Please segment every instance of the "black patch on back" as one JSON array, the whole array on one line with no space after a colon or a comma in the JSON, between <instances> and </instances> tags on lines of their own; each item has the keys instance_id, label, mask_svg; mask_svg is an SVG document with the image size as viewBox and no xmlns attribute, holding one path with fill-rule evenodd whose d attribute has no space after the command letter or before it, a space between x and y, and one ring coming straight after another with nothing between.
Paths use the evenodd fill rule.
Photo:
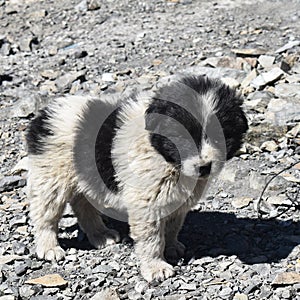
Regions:
<instances>
[{"instance_id":1,"label":"black patch on back","mask_svg":"<svg viewBox=\"0 0 300 300\"><path fill-rule=\"evenodd\" d=\"M44 152L44 147L45 141L44 141L47 136L49 136L53 135L53 131L49 128L49 121L53 112L48 109L47 107L39 111L38 116L32 120L29 126L26 134L26 138L28 149L28 153L31 154L36 155L43 154Z\"/></svg>"},{"instance_id":2,"label":"black patch on back","mask_svg":"<svg viewBox=\"0 0 300 300\"><path fill-rule=\"evenodd\" d=\"M116 134L117 126L117 117L119 108L115 109L106 119L100 129L97 136L95 148L95 155L97 168L100 175L107 188L116 194L119 190L118 183L119 183L116 179L116 175L114 167L112 161L111 153L113 140Z\"/></svg>"}]
</instances>

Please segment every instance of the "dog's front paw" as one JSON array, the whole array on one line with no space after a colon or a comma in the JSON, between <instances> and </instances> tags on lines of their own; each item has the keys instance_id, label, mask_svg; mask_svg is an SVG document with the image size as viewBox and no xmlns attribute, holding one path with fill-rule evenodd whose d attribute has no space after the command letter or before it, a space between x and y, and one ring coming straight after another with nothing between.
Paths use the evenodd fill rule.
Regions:
<instances>
[{"instance_id":1,"label":"dog's front paw","mask_svg":"<svg viewBox=\"0 0 300 300\"><path fill-rule=\"evenodd\" d=\"M117 243L120 241L120 236L118 232L112 229L108 229L108 230L87 235L89 241L95 248L100 249L101 249L107 246L116 244Z\"/></svg>"},{"instance_id":2,"label":"dog's front paw","mask_svg":"<svg viewBox=\"0 0 300 300\"><path fill-rule=\"evenodd\" d=\"M176 240L174 243L167 245L165 251L165 255L168 259L172 260L176 260L182 257L183 257L185 250L185 245L180 242Z\"/></svg>"},{"instance_id":3,"label":"dog's front paw","mask_svg":"<svg viewBox=\"0 0 300 300\"><path fill-rule=\"evenodd\" d=\"M47 247L39 245L38 245L36 249L36 253L38 257L38 258L47 260L52 261L57 261L62 260L65 256L65 251L59 246L58 245L53 247Z\"/></svg>"},{"instance_id":4,"label":"dog's front paw","mask_svg":"<svg viewBox=\"0 0 300 300\"><path fill-rule=\"evenodd\" d=\"M174 275L174 271L173 267L169 264L162 260L155 260L150 262L141 264L141 273L145 280L149 282L151 282L155 280L160 281L162 281Z\"/></svg>"}]
</instances>

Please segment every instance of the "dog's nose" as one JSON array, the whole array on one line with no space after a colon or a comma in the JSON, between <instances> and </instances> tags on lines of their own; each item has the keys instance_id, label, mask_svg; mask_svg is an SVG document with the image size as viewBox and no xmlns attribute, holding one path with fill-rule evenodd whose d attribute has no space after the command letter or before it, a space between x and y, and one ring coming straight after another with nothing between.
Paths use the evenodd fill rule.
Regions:
<instances>
[{"instance_id":1,"label":"dog's nose","mask_svg":"<svg viewBox=\"0 0 300 300\"><path fill-rule=\"evenodd\" d=\"M199 177L203 177L210 174L212 165L211 161L210 163L207 164L203 166L199 167L199 171L198 173Z\"/></svg>"}]
</instances>

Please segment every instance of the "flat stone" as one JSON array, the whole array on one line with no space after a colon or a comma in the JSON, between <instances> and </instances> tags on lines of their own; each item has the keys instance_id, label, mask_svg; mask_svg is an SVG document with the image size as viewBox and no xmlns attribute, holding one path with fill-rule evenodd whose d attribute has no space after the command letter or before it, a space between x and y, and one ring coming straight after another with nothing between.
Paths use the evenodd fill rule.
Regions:
<instances>
[{"instance_id":1,"label":"flat stone","mask_svg":"<svg viewBox=\"0 0 300 300\"><path fill-rule=\"evenodd\" d=\"M51 70L44 70L40 72L41 76L47 79L56 79L58 77L59 73L60 72L56 71L49 69Z\"/></svg>"},{"instance_id":2,"label":"flat stone","mask_svg":"<svg viewBox=\"0 0 300 300\"><path fill-rule=\"evenodd\" d=\"M248 296L246 294L240 293L236 293L233 298L233 300L248 300Z\"/></svg>"},{"instance_id":3,"label":"flat stone","mask_svg":"<svg viewBox=\"0 0 300 300\"><path fill-rule=\"evenodd\" d=\"M276 151L278 148L278 146L276 142L272 140L273 141L265 141L260 147L261 150L264 150L270 152Z\"/></svg>"},{"instance_id":4,"label":"flat stone","mask_svg":"<svg viewBox=\"0 0 300 300\"><path fill-rule=\"evenodd\" d=\"M300 101L297 101L297 99L289 98L291 99L281 99L277 98L279 99L271 99L269 103L267 108L267 112L265 113L265 117L266 121L271 123L276 126L281 125L287 125L287 123L291 122L295 122L299 120L300 112Z\"/></svg>"},{"instance_id":5,"label":"flat stone","mask_svg":"<svg viewBox=\"0 0 300 300\"><path fill-rule=\"evenodd\" d=\"M35 94L31 95L20 95L20 99L15 102L11 109L11 113L12 117L25 118L33 114L38 110L37 105L40 101L40 97L39 96Z\"/></svg>"},{"instance_id":6,"label":"flat stone","mask_svg":"<svg viewBox=\"0 0 300 300\"><path fill-rule=\"evenodd\" d=\"M26 184L23 177L16 175L12 175L14 176L7 176L3 177L0 181L0 192L6 191L10 191L11 190L15 187L18 187L23 186Z\"/></svg>"},{"instance_id":7,"label":"flat stone","mask_svg":"<svg viewBox=\"0 0 300 300\"><path fill-rule=\"evenodd\" d=\"M258 61L260 64L264 69L268 69L271 68L275 60L275 57L273 56L265 55L261 55L258 59Z\"/></svg>"},{"instance_id":8,"label":"flat stone","mask_svg":"<svg viewBox=\"0 0 300 300\"><path fill-rule=\"evenodd\" d=\"M95 10L100 9L102 1L103 0L87 0L87 4L88 10Z\"/></svg>"},{"instance_id":9,"label":"flat stone","mask_svg":"<svg viewBox=\"0 0 300 300\"><path fill-rule=\"evenodd\" d=\"M274 285L290 285L300 283L300 273L292 272L284 272L286 273L281 273L277 275L276 276L274 280L273 280L271 284Z\"/></svg>"},{"instance_id":10,"label":"flat stone","mask_svg":"<svg viewBox=\"0 0 300 300\"><path fill-rule=\"evenodd\" d=\"M182 290L187 290L192 291L196 290L197 286L195 283L182 283L181 285L180 283L179 289Z\"/></svg>"},{"instance_id":11,"label":"flat stone","mask_svg":"<svg viewBox=\"0 0 300 300\"><path fill-rule=\"evenodd\" d=\"M284 178L286 180L290 182L299 183L300 183L300 178L298 178L291 174L287 173L282 173L280 176Z\"/></svg>"},{"instance_id":12,"label":"flat stone","mask_svg":"<svg viewBox=\"0 0 300 300\"><path fill-rule=\"evenodd\" d=\"M252 56L257 57L266 53L266 51L265 49L257 48L251 48L247 49L232 49L230 50L238 56L246 57L248 56Z\"/></svg>"},{"instance_id":13,"label":"flat stone","mask_svg":"<svg viewBox=\"0 0 300 300\"><path fill-rule=\"evenodd\" d=\"M290 41L286 44L280 48L275 51L275 53L281 53L293 48L294 47L300 45L300 41L298 40L294 41Z\"/></svg>"},{"instance_id":14,"label":"flat stone","mask_svg":"<svg viewBox=\"0 0 300 300\"><path fill-rule=\"evenodd\" d=\"M17 276L21 276L25 274L28 268L28 265L27 264L23 262L17 262L19 261L15 262L15 266L14 267L15 273Z\"/></svg>"},{"instance_id":15,"label":"flat stone","mask_svg":"<svg viewBox=\"0 0 300 300\"><path fill-rule=\"evenodd\" d=\"M275 85L275 95L278 97L282 97L287 98L292 97L296 97L300 98L300 83L282 83Z\"/></svg>"},{"instance_id":16,"label":"flat stone","mask_svg":"<svg viewBox=\"0 0 300 300\"><path fill-rule=\"evenodd\" d=\"M28 164L29 162L28 157L23 157L13 168L11 172L14 175L19 174L23 171L27 171L28 169Z\"/></svg>"},{"instance_id":17,"label":"flat stone","mask_svg":"<svg viewBox=\"0 0 300 300\"><path fill-rule=\"evenodd\" d=\"M82 81L85 76L86 72L85 70L81 70L83 71L73 72L68 73L64 75L63 75L55 80L55 82L58 88L61 89L65 90L70 89L73 82L79 79Z\"/></svg>"},{"instance_id":18,"label":"flat stone","mask_svg":"<svg viewBox=\"0 0 300 300\"><path fill-rule=\"evenodd\" d=\"M15 297L12 295L3 295L5 296L0 296L0 300L15 300Z\"/></svg>"},{"instance_id":19,"label":"flat stone","mask_svg":"<svg viewBox=\"0 0 300 300\"><path fill-rule=\"evenodd\" d=\"M101 79L102 77L102 81L105 82L112 82L116 81L116 77L114 73L103 73Z\"/></svg>"},{"instance_id":20,"label":"flat stone","mask_svg":"<svg viewBox=\"0 0 300 300\"><path fill-rule=\"evenodd\" d=\"M68 283L67 281L62 278L59 274L49 274L38 278L30 279L24 282L27 284L30 284L35 285L39 284L46 287L62 287L67 285Z\"/></svg>"},{"instance_id":21,"label":"flat stone","mask_svg":"<svg viewBox=\"0 0 300 300\"><path fill-rule=\"evenodd\" d=\"M239 81L233 78L228 77L225 77L221 78L222 82L226 84L227 85L232 88L236 88L240 86L240 85Z\"/></svg>"},{"instance_id":22,"label":"flat stone","mask_svg":"<svg viewBox=\"0 0 300 300\"><path fill-rule=\"evenodd\" d=\"M236 198L232 201L232 205L236 208L242 208L248 206L253 200L253 198L247 197L239 197L241 198Z\"/></svg>"},{"instance_id":23,"label":"flat stone","mask_svg":"<svg viewBox=\"0 0 300 300\"><path fill-rule=\"evenodd\" d=\"M259 75L253 80L252 79L251 85L258 89L263 87L267 85L275 82L279 79L280 79L283 74L286 74L278 67L276 67L265 73L262 73Z\"/></svg>"},{"instance_id":24,"label":"flat stone","mask_svg":"<svg viewBox=\"0 0 300 300\"><path fill-rule=\"evenodd\" d=\"M7 264L13 261L17 260L22 259L22 257L18 255L0 255L0 265L5 264Z\"/></svg>"},{"instance_id":25,"label":"flat stone","mask_svg":"<svg viewBox=\"0 0 300 300\"><path fill-rule=\"evenodd\" d=\"M21 38L20 43L19 41L20 50L26 52L30 52L32 49L32 45L33 43L37 43L37 37L31 36L27 36L29 37L25 37Z\"/></svg>"},{"instance_id":26,"label":"flat stone","mask_svg":"<svg viewBox=\"0 0 300 300\"><path fill-rule=\"evenodd\" d=\"M290 205L291 203L291 202L286 196L282 195L275 195L277 196L273 195L275 196L269 196L267 200L267 202L273 205L283 205L281 204Z\"/></svg>"},{"instance_id":27,"label":"flat stone","mask_svg":"<svg viewBox=\"0 0 300 300\"><path fill-rule=\"evenodd\" d=\"M116 290L109 288L95 294L90 300L120 300L119 296Z\"/></svg>"},{"instance_id":28,"label":"flat stone","mask_svg":"<svg viewBox=\"0 0 300 300\"><path fill-rule=\"evenodd\" d=\"M300 83L300 74L292 74L294 75L290 75L286 77L286 80L290 83Z\"/></svg>"},{"instance_id":29,"label":"flat stone","mask_svg":"<svg viewBox=\"0 0 300 300\"><path fill-rule=\"evenodd\" d=\"M253 80L257 77L257 73L256 69L253 69L243 80L241 83L241 87L244 88L248 87Z\"/></svg>"}]
</instances>

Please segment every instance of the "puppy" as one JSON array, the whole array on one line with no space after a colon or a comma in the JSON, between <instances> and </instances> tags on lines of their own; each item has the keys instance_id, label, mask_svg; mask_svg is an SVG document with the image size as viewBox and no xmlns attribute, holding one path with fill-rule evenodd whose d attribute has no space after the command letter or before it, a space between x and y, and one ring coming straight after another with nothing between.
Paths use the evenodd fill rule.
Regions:
<instances>
[{"instance_id":1,"label":"puppy","mask_svg":"<svg viewBox=\"0 0 300 300\"><path fill-rule=\"evenodd\" d=\"M72 96L58 99L42 109L30 125L26 136L30 163L28 178L28 195L30 202L30 215L35 227L36 252L38 257L48 260L61 260L65 255L57 240L58 224L67 201L69 201L78 219L79 224L93 246L100 248L119 242L120 238L117 232L106 227L101 217L104 214L129 222L131 236L135 243L135 250L140 260L141 275L148 281L166 279L174 274L173 267L164 260L165 255L172 258L183 255L185 246L176 239L188 211L199 202L211 177L217 171L219 164L231 158L241 145L243 137L248 128L245 115L241 107L243 100L235 91L217 80L201 76L184 75L177 78L149 93L134 93L129 96L94 98L83 96Z\"/></svg>"}]
</instances>

